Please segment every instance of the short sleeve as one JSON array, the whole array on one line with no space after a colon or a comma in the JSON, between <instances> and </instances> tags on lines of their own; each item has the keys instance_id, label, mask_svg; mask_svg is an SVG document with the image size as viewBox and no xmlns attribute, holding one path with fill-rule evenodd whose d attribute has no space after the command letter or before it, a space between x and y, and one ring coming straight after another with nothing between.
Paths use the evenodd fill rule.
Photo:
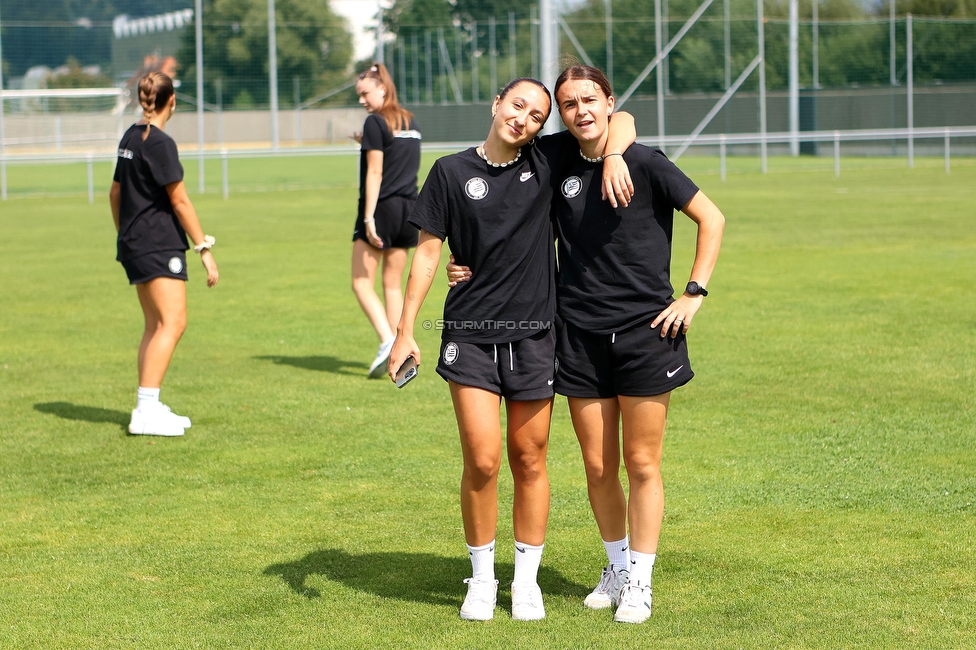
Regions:
<instances>
[{"instance_id":1,"label":"short sleeve","mask_svg":"<svg viewBox=\"0 0 976 650\"><path fill-rule=\"evenodd\" d=\"M440 159L434 163L408 219L409 223L436 236L443 241L447 238L450 212L446 176Z\"/></svg>"},{"instance_id":2,"label":"short sleeve","mask_svg":"<svg viewBox=\"0 0 976 650\"><path fill-rule=\"evenodd\" d=\"M179 161L176 143L170 137L157 138L148 149L145 157L152 174L153 179L160 187L183 180L183 168Z\"/></svg>"},{"instance_id":3,"label":"short sleeve","mask_svg":"<svg viewBox=\"0 0 976 650\"><path fill-rule=\"evenodd\" d=\"M567 154L571 153L573 148L579 149L578 142L567 129L558 133L539 137L535 141L535 145L541 155L547 159L550 169L556 169L558 164L569 159Z\"/></svg>"},{"instance_id":4,"label":"short sleeve","mask_svg":"<svg viewBox=\"0 0 976 650\"><path fill-rule=\"evenodd\" d=\"M361 147L361 151L380 150L384 149L386 130L385 123L381 117L375 114L367 117L363 129Z\"/></svg>"},{"instance_id":5,"label":"short sleeve","mask_svg":"<svg viewBox=\"0 0 976 650\"><path fill-rule=\"evenodd\" d=\"M698 193L699 187L689 178L659 149L654 149L651 158L651 180L660 190L674 208L679 210L686 206L691 199Z\"/></svg>"},{"instance_id":6,"label":"short sleeve","mask_svg":"<svg viewBox=\"0 0 976 650\"><path fill-rule=\"evenodd\" d=\"M113 181L116 182L120 182L120 166L117 158L117 162L113 177Z\"/></svg>"}]
</instances>

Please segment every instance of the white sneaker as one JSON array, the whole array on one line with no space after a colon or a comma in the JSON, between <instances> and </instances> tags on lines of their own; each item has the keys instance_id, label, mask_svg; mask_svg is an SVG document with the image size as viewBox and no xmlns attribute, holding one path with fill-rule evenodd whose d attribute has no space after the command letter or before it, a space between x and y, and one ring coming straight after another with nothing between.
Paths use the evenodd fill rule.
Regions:
<instances>
[{"instance_id":1,"label":"white sneaker","mask_svg":"<svg viewBox=\"0 0 976 650\"><path fill-rule=\"evenodd\" d=\"M511 588L512 604L512 618L515 620L539 620L545 618L545 612L541 590L537 584L526 585L513 583Z\"/></svg>"},{"instance_id":2,"label":"white sneaker","mask_svg":"<svg viewBox=\"0 0 976 650\"><path fill-rule=\"evenodd\" d=\"M466 620L489 620L493 618L496 601L498 581L468 578L463 581L468 585L468 591L460 610L460 618Z\"/></svg>"},{"instance_id":3,"label":"white sneaker","mask_svg":"<svg viewBox=\"0 0 976 650\"><path fill-rule=\"evenodd\" d=\"M180 416L176 414L171 411L170 407L160 402L159 405L163 410L170 413L179 420L184 428L191 428L192 424L190 419L185 416Z\"/></svg>"},{"instance_id":4,"label":"white sneaker","mask_svg":"<svg viewBox=\"0 0 976 650\"><path fill-rule=\"evenodd\" d=\"M129 433L135 435L175 436L183 436L185 427L183 421L188 419L174 414L167 409L159 408L154 408L145 410L133 409L128 429Z\"/></svg>"},{"instance_id":5,"label":"white sneaker","mask_svg":"<svg viewBox=\"0 0 976 650\"><path fill-rule=\"evenodd\" d=\"M638 585L634 583L629 583L621 590L618 606L613 619L617 622L638 624L646 621L652 615L652 590L650 585Z\"/></svg>"},{"instance_id":6,"label":"white sneaker","mask_svg":"<svg viewBox=\"0 0 976 650\"><path fill-rule=\"evenodd\" d=\"M369 369L368 377L372 379L381 377L387 372L386 364L389 358L395 339L391 339L390 341L380 344L378 350L377 354Z\"/></svg>"},{"instance_id":7,"label":"white sneaker","mask_svg":"<svg viewBox=\"0 0 976 650\"><path fill-rule=\"evenodd\" d=\"M625 570L616 571L611 564L603 569L600 581L594 589L584 600L584 605L590 609L599 610L606 609L617 603L618 597L621 589L629 580L629 573Z\"/></svg>"}]
</instances>

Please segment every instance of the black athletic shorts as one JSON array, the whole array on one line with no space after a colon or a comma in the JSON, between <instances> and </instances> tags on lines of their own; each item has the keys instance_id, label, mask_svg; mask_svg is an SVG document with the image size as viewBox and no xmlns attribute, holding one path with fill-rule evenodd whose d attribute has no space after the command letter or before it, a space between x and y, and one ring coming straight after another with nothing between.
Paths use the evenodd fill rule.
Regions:
<instances>
[{"instance_id":1,"label":"black athletic shorts","mask_svg":"<svg viewBox=\"0 0 976 650\"><path fill-rule=\"evenodd\" d=\"M131 285L143 284L158 277L168 277L188 281L186 266L186 254L184 250L149 253L132 259L121 262Z\"/></svg>"},{"instance_id":2,"label":"black athletic shorts","mask_svg":"<svg viewBox=\"0 0 976 650\"><path fill-rule=\"evenodd\" d=\"M416 199L400 196L392 196L378 202L374 215L377 234L384 243L384 249L391 248L415 248L418 242L419 231L416 227L406 222ZM358 214L353 235L353 241L358 239L369 243L364 224L364 201L360 199L358 209Z\"/></svg>"},{"instance_id":3,"label":"black athletic shorts","mask_svg":"<svg viewBox=\"0 0 976 650\"><path fill-rule=\"evenodd\" d=\"M590 398L609 398L617 396L654 396L669 392L689 382L694 377L687 351L686 337L683 333L673 338L660 338L660 328L650 329L650 321L613 334L597 334L583 330L568 322L562 320L557 330L557 369L555 381L555 392L569 397Z\"/></svg>"},{"instance_id":4,"label":"black athletic shorts","mask_svg":"<svg viewBox=\"0 0 976 650\"><path fill-rule=\"evenodd\" d=\"M442 341L438 366L436 370L444 379L463 385L485 389L512 401L526 401L552 398L554 394L553 386L555 369L554 358L556 332L551 328L526 338L509 343L488 344Z\"/></svg>"}]
</instances>

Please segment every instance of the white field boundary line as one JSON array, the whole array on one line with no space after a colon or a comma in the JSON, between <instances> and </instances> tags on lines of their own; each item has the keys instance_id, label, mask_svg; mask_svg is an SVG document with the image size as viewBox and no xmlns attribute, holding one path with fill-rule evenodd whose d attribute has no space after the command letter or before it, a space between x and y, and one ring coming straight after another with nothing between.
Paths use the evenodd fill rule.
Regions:
<instances>
[{"instance_id":1,"label":"white field boundary line","mask_svg":"<svg viewBox=\"0 0 976 650\"><path fill-rule=\"evenodd\" d=\"M920 139L937 139L965 137L976 137L976 126L961 127L931 127L908 129L880 129L837 131L803 131L799 133L799 141L832 142L836 139L845 142ZM269 148L214 150L204 150L203 157L211 160L253 158L274 158L355 155L360 153L359 147L352 145L339 145L327 147L283 147L276 151ZM91 153L7 154L0 158L4 163L69 163L94 161L98 162L113 161L118 155L114 152L100 152ZM742 134L700 134L692 146L718 146L724 141L727 146L759 144L765 139L766 143L788 144L794 136L789 132L776 132L763 135L758 133ZM422 148L426 152L444 152L451 153L479 145L481 141L425 143ZM689 139L687 135L667 136L664 140L666 145L679 146ZM637 138L638 143L655 146L660 142L657 136ZM180 151L186 156L200 157L196 150L187 148Z\"/></svg>"}]
</instances>

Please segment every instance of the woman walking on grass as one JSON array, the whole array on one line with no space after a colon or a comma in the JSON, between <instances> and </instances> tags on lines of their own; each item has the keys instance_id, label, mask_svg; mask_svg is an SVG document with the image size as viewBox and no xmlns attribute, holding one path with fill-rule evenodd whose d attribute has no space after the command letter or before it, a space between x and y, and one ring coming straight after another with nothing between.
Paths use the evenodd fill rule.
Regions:
<instances>
[{"instance_id":1,"label":"woman walking on grass","mask_svg":"<svg viewBox=\"0 0 976 650\"><path fill-rule=\"evenodd\" d=\"M145 327L138 355L139 384L136 409L132 413L128 432L139 435L182 436L191 425L190 419L173 413L159 399L160 387L175 349L186 327L186 252L189 234L207 272L207 286L212 287L219 281L218 269L210 250L216 239L204 235L195 210L187 195L176 144L164 131L175 109L175 94L171 78L154 71L139 82L139 100L143 110L143 120L128 129L119 143L117 165L110 193L110 200L114 223L117 230L117 260L122 263L130 283L135 286L144 315Z\"/></svg>"},{"instance_id":2,"label":"woman walking on grass","mask_svg":"<svg viewBox=\"0 0 976 650\"><path fill-rule=\"evenodd\" d=\"M685 337L701 304L718 256L724 225L724 215L661 151L637 145L622 153L637 188L629 205L617 208L598 200L596 187L605 165L620 153L608 145L608 125L615 101L609 83L601 71L587 66L572 66L557 78L555 94L560 115L577 149L554 173L553 215L558 231L559 272L557 276L558 308L556 393L567 396L585 467L589 499L609 560L599 583L583 603L594 610L616 606L615 621L641 624L652 614L651 580L663 517L664 495L660 468L670 392L693 379ZM678 208L698 225L696 256L686 289L674 300L670 272L673 212ZM458 282L473 277L467 269L449 265L449 281ZM621 449L630 485L629 501L619 478Z\"/></svg>"},{"instance_id":3,"label":"woman walking on grass","mask_svg":"<svg viewBox=\"0 0 976 650\"><path fill-rule=\"evenodd\" d=\"M537 578L548 520L549 494L546 459L553 390L555 333L551 326L555 313L555 254L549 210L552 197L550 165L564 156L557 140L531 144L551 112L550 92L537 80L516 79L493 100L491 128L483 145L437 160L431 171L410 220L421 232L407 284L407 296L388 366L391 378L410 355L419 365L422 355L413 335L416 318L434 277L445 239L454 258L476 270L475 280L450 290L444 306L444 327L437 371L449 384L459 429L462 455L461 511L473 574L459 615L466 620L492 619L498 590L494 572L495 535L498 515L497 486L502 450L499 408L504 397L507 416L508 457L514 481L515 572L511 590L513 619L536 620L546 616ZM625 140L632 143L635 136L631 119ZM613 186L624 185L619 171Z\"/></svg>"},{"instance_id":4,"label":"woman walking on grass","mask_svg":"<svg viewBox=\"0 0 976 650\"><path fill-rule=\"evenodd\" d=\"M359 76L356 87L359 103L369 112L361 134L356 137L361 142L360 175L360 193L357 218L353 235L352 286L358 301L380 339L379 349L369 369L369 378L377 378L384 374L394 336L393 331L399 319L403 304L402 275L407 263L408 249L417 246L418 230L406 221L417 197L417 175L420 162L421 136L410 112L400 107L392 77L382 63L376 63ZM374 290L377 269L381 263L385 306Z\"/></svg>"}]
</instances>

